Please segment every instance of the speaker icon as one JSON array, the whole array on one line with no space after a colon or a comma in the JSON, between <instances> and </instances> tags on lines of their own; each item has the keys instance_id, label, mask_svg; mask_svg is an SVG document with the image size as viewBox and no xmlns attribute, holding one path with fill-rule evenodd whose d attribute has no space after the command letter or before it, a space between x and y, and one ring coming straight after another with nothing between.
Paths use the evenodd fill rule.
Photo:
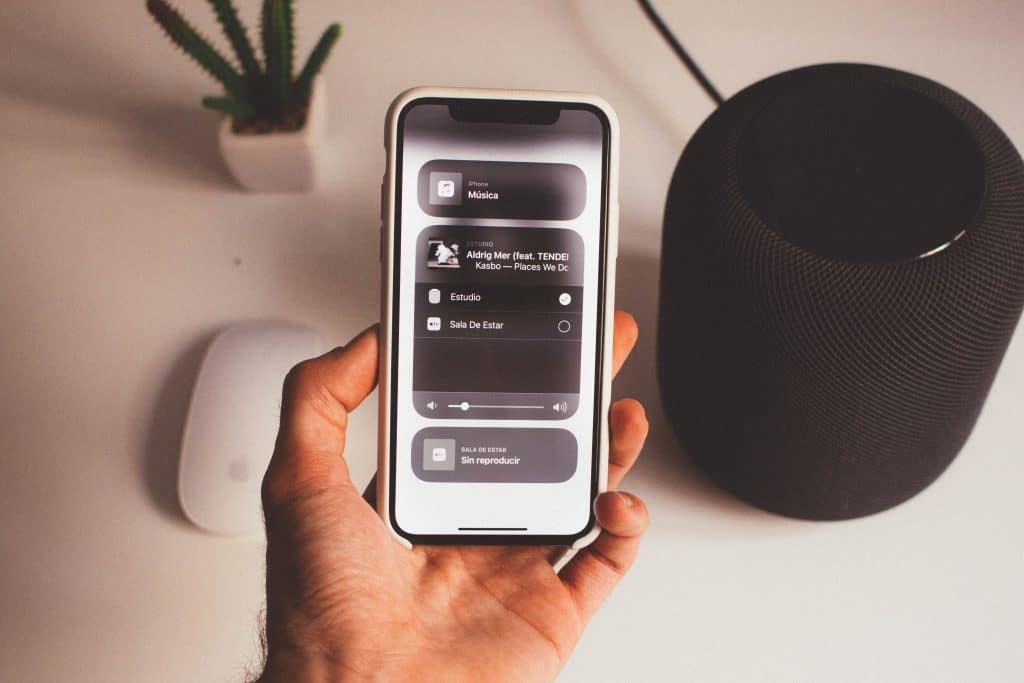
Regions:
<instances>
[{"instance_id":1,"label":"speaker icon","mask_svg":"<svg viewBox=\"0 0 1024 683\"><path fill-rule=\"evenodd\" d=\"M427 408L432 411L436 409L437 405L436 401L431 401L426 404Z\"/></svg>"},{"instance_id":2,"label":"speaker icon","mask_svg":"<svg viewBox=\"0 0 1024 683\"><path fill-rule=\"evenodd\" d=\"M557 412L562 414L566 413L568 409L568 405L566 401L562 401L556 403L552 405L552 409Z\"/></svg>"}]
</instances>

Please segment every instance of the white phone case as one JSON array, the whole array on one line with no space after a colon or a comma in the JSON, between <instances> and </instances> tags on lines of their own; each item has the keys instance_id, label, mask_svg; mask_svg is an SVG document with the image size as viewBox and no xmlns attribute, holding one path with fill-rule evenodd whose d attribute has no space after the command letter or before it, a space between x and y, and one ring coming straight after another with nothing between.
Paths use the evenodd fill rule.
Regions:
<instances>
[{"instance_id":1,"label":"white phone case","mask_svg":"<svg viewBox=\"0 0 1024 683\"><path fill-rule=\"evenodd\" d=\"M394 270L393 245L396 211L394 191L397 181L396 155L399 113L412 101L423 98L455 98L560 102L589 104L601 110L609 121L609 146L607 224L607 246L601 390L601 414L606 417L601 421L598 466L598 492L607 490L609 432L607 419L611 394L611 373L616 265L618 250L618 185L619 125L614 110L601 98L586 94L544 91L430 87L417 87L401 93L392 103L387 113L385 135L387 166L383 187L382 201L381 260L382 264L379 387L379 422L377 485L377 510L392 534L406 547L412 544L393 527L390 516L390 442L392 414L390 409L392 345L395 341L391 327ZM596 521L591 528L570 546L574 549L582 548L595 540L600 531ZM452 535L452 544L457 544L458 535Z\"/></svg>"}]
</instances>

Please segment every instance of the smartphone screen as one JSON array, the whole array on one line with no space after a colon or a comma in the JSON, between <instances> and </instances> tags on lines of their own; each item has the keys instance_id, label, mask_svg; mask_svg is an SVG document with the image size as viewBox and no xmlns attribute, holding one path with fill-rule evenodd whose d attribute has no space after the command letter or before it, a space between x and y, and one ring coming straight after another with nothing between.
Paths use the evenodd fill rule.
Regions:
<instances>
[{"instance_id":1,"label":"smartphone screen","mask_svg":"<svg viewBox=\"0 0 1024 683\"><path fill-rule=\"evenodd\" d=\"M579 103L427 98L411 100L398 115L392 290L390 513L394 529L414 543L479 541L495 536L523 537L537 543L566 542L585 534L592 524L592 503L598 483L605 285L610 123L601 108Z\"/></svg>"}]
</instances>

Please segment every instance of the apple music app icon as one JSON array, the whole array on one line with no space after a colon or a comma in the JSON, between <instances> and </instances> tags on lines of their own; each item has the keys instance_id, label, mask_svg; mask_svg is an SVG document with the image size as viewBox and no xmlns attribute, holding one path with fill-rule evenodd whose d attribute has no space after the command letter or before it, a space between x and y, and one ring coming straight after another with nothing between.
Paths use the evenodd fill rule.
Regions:
<instances>
[{"instance_id":1,"label":"apple music app icon","mask_svg":"<svg viewBox=\"0 0 1024 683\"><path fill-rule=\"evenodd\" d=\"M457 205L462 204L462 173L437 172L429 172L429 203L435 205Z\"/></svg>"}]
</instances>

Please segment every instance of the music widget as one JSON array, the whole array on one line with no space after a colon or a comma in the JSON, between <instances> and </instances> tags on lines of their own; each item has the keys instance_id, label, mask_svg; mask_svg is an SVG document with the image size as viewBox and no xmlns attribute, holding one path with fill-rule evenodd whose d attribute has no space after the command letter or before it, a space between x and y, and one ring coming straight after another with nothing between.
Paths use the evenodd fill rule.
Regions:
<instances>
[{"instance_id":1,"label":"music widget","mask_svg":"<svg viewBox=\"0 0 1024 683\"><path fill-rule=\"evenodd\" d=\"M579 404L583 287L583 243L576 231L552 228L438 225L421 232L417 249L421 257L417 268L413 373L413 397L416 410L427 418L561 419L573 415Z\"/></svg>"},{"instance_id":2,"label":"music widget","mask_svg":"<svg viewBox=\"0 0 1024 683\"><path fill-rule=\"evenodd\" d=\"M441 223L421 232L417 241L413 398L416 410L426 418L563 419L573 415L580 405L580 388L584 245L581 236L573 229L514 225L453 225ZM586 202L582 171L571 164L438 160L425 163L419 174L419 202L424 211L436 217L549 220L570 220L578 216Z\"/></svg>"}]
</instances>

